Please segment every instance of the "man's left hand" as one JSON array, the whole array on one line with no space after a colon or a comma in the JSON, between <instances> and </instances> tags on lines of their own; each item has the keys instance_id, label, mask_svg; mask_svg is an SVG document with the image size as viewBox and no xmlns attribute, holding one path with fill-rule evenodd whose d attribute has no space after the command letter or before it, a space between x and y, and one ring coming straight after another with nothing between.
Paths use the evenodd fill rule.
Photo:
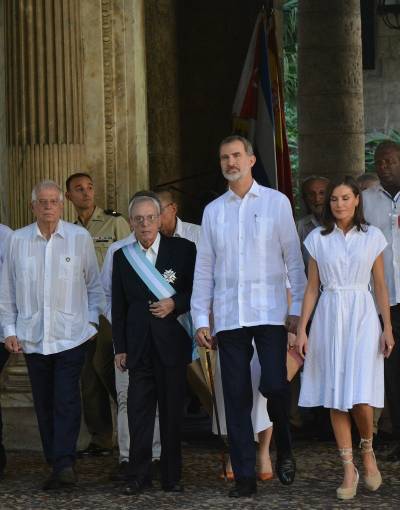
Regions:
<instances>
[{"instance_id":1,"label":"man's left hand","mask_svg":"<svg viewBox=\"0 0 400 510\"><path fill-rule=\"evenodd\" d=\"M296 335L297 331L298 322L299 320L299 316L295 315L288 315L286 319L285 326L288 332Z\"/></svg>"},{"instance_id":2,"label":"man's left hand","mask_svg":"<svg viewBox=\"0 0 400 510\"><path fill-rule=\"evenodd\" d=\"M161 300L157 302L152 303L149 308L151 312L155 317L160 318L164 318L175 310L175 303L173 299L171 298L167 298Z\"/></svg>"}]
</instances>

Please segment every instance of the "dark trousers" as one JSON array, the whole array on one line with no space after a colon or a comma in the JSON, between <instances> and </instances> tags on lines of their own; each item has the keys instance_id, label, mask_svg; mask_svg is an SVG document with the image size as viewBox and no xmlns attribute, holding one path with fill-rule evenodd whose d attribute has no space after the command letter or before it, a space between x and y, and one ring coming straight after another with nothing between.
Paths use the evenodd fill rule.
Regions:
<instances>
[{"instance_id":1,"label":"dark trousers","mask_svg":"<svg viewBox=\"0 0 400 510\"><path fill-rule=\"evenodd\" d=\"M74 464L81 417L80 376L85 357L87 342L77 347L51 355L33 354L25 354L26 362L31 383L34 405L36 413L45 457L47 462L52 466L55 473Z\"/></svg>"},{"instance_id":2,"label":"dark trousers","mask_svg":"<svg viewBox=\"0 0 400 510\"><path fill-rule=\"evenodd\" d=\"M253 354L252 339L255 341L261 367L260 392L266 397L269 416L274 426L274 433L278 456L291 454L291 440L289 424L289 414L290 394L286 368L287 338L287 332L283 326L266 326L245 327L238 329L218 332L218 346L220 353L221 372L226 415L227 428L232 466L236 479L255 478L256 451L251 416L252 404L253 400L250 367L250 362Z\"/></svg>"},{"instance_id":3,"label":"dark trousers","mask_svg":"<svg viewBox=\"0 0 400 510\"><path fill-rule=\"evenodd\" d=\"M114 353L113 348L111 327L108 321L100 315L99 331L96 339L91 341L88 345L84 366L82 371L81 380L82 400L84 419L89 432L91 436L91 441L97 445L104 448L112 448L113 444L113 427L112 414L110 402L110 397L117 402L115 383Z\"/></svg>"},{"instance_id":4,"label":"dark trousers","mask_svg":"<svg viewBox=\"0 0 400 510\"><path fill-rule=\"evenodd\" d=\"M152 445L156 407L158 402L159 414L161 449L160 467L161 471L161 482L163 487L180 482L182 468L181 449L181 433L186 381L186 365L182 363L172 367L166 367L162 362L153 344L151 336L148 336L148 348L135 368L129 370L128 405L128 416L130 439L130 467L131 477L141 482L151 480Z\"/></svg>"},{"instance_id":5,"label":"dark trousers","mask_svg":"<svg viewBox=\"0 0 400 510\"><path fill-rule=\"evenodd\" d=\"M393 331L395 339L395 345L389 358L385 359L385 390L391 419L393 436L400 441L400 378L399 374L400 370L400 303L390 308Z\"/></svg>"},{"instance_id":6,"label":"dark trousers","mask_svg":"<svg viewBox=\"0 0 400 510\"><path fill-rule=\"evenodd\" d=\"M2 420L1 405L0 407L0 476L3 471L6 465L6 457L4 448L3 443L3 424ZM5 349L4 343L0 342L0 375L9 357L9 352Z\"/></svg>"}]
</instances>

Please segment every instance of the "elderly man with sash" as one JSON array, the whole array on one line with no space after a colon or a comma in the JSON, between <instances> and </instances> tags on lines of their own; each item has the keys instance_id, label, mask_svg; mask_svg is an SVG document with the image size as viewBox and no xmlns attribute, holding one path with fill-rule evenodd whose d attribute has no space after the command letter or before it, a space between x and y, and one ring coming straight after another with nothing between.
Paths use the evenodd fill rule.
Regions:
<instances>
[{"instance_id":1,"label":"elderly man with sash","mask_svg":"<svg viewBox=\"0 0 400 510\"><path fill-rule=\"evenodd\" d=\"M186 367L192 358L192 343L189 313L196 251L193 243L181 238L167 238L160 234L160 205L154 198L140 195L131 202L130 213L136 241L116 251L113 261L112 290L112 324L116 366L121 370L129 370L128 407L129 432L131 436L129 481L125 494L138 494L151 485L152 444L156 407L158 403L161 435L161 482L163 491L180 493L183 489L181 482L181 447L180 442L185 386Z\"/></svg>"}]
</instances>

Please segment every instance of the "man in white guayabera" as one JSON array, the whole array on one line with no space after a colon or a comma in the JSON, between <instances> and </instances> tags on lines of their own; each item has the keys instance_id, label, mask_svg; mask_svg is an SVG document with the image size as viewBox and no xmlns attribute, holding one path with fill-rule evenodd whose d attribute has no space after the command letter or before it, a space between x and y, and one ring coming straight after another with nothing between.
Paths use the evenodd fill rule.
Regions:
<instances>
[{"instance_id":1,"label":"man in white guayabera","mask_svg":"<svg viewBox=\"0 0 400 510\"><path fill-rule=\"evenodd\" d=\"M306 281L299 241L289 200L280 192L261 186L253 180L251 170L256 161L250 141L238 136L233 136L223 140L220 146L220 161L222 172L229 185L228 191L206 207L203 218L196 262L191 308L198 344L210 348L211 342L209 315L213 310L215 331L217 335L231 459L236 485L228 494L232 497L245 497L256 493L256 453L251 418L253 397L249 365L253 354L252 342L254 338L261 366L260 392L268 399L268 414L273 423L277 453L276 471L281 483L289 485L294 481L295 463L292 453L288 414L289 391L286 366L287 344L287 330L295 333ZM286 274L291 286L292 302L289 312L287 303Z\"/></svg>"},{"instance_id":2,"label":"man in white guayabera","mask_svg":"<svg viewBox=\"0 0 400 510\"><path fill-rule=\"evenodd\" d=\"M63 192L54 181L44 181L35 186L32 192L32 210L37 222L15 231L11 234L2 270L0 288L0 320L5 340L5 347L12 353L23 352L26 360L45 458L53 471L42 487L46 490L75 485L76 475L73 468L76 455L76 446L81 420L81 403L79 381L88 340L96 335L99 316L103 311L105 300L92 240L89 233L83 228L61 220L63 205Z\"/></svg>"}]
</instances>

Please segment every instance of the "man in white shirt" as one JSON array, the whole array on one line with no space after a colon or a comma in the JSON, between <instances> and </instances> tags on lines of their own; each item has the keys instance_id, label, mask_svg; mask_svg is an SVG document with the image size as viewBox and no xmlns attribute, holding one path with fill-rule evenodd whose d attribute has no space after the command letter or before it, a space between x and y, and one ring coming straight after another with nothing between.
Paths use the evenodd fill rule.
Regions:
<instances>
[{"instance_id":1,"label":"man in white shirt","mask_svg":"<svg viewBox=\"0 0 400 510\"><path fill-rule=\"evenodd\" d=\"M400 363L400 220L400 145L390 141L385 141L378 145L375 152L375 168L381 182L363 191L364 214L367 221L371 224L381 229L384 234L388 244L383 253L384 259L385 280L388 288L391 310L391 318L394 336L396 340L391 356L385 360L385 390L391 418L393 436L399 443L395 450L388 455L387 460L392 461L400 460L400 381L399 377Z\"/></svg>"},{"instance_id":2,"label":"man in white shirt","mask_svg":"<svg viewBox=\"0 0 400 510\"><path fill-rule=\"evenodd\" d=\"M295 334L306 281L298 237L289 200L280 192L260 186L253 180L251 172L255 159L250 141L238 136L231 136L220 144L220 161L223 174L229 184L229 191L205 207L196 262L191 308L198 344L211 348L209 314L213 311L220 358L230 452L236 485L228 494L232 497L245 497L256 493L255 463L256 455L251 419L252 395L250 363L253 354L252 338L256 344L261 366L260 392L268 399L268 413L273 422L277 454L276 470L281 483L292 484L295 474L295 462L292 454L288 415L289 395L286 366L287 344L287 329ZM286 287L286 272L291 286L292 302L288 315Z\"/></svg>"},{"instance_id":3,"label":"man in white shirt","mask_svg":"<svg viewBox=\"0 0 400 510\"><path fill-rule=\"evenodd\" d=\"M0 276L3 263L3 260L10 235L13 231L8 227L0 223ZM0 408L0 480L3 478L7 460L5 451L2 440L2 433L3 425L2 421L1 406ZM0 324L0 375L9 357L9 353L4 345L4 336Z\"/></svg>"},{"instance_id":4,"label":"man in white shirt","mask_svg":"<svg viewBox=\"0 0 400 510\"><path fill-rule=\"evenodd\" d=\"M178 211L178 206L171 192L167 190L160 191L157 191L156 194L161 204L161 223L160 232L168 237L181 237L189 240L193 242L197 245L200 234L200 226L198 225L182 221L177 215Z\"/></svg>"},{"instance_id":5,"label":"man in white shirt","mask_svg":"<svg viewBox=\"0 0 400 510\"><path fill-rule=\"evenodd\" d=\"M99 316L104 309L104 295L101 285L96 257L90 235L81 227L62 221L63 201L63 191L52 181L42 181L32 190L32 209L37 221L12 233L3 266L0 288L0 321L3 328L6 349L14 353L23 352L26 360L45 458L52 468L52 473L43 486L44 490L74 485L76 481L74 466L81 416L81 404L79 380L84 361L87 341L96 335Z\"/></svg>"}]
</instances>

